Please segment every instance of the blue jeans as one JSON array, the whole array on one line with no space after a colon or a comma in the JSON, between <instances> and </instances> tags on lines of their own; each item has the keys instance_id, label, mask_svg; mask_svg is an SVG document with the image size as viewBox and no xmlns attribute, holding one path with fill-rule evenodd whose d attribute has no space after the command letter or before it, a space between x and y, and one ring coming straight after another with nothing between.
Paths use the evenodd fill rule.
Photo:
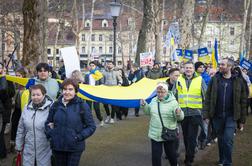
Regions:
<instances>
[{"instance_id":1,"label":"blue jeans","mask_svg":"<svg viewBox=\"0 0 252 166\"><path fill-rule=\"evenodd\" d=\"M224 165L222 166L231 166L232 164L232 158L233 142L234 134L236 126L236 123L232 116L222 116L224 117L213 118L213 127L217 133L218 140L219 156L219 163L222 164Z\"/></svg>"}]
</instances>

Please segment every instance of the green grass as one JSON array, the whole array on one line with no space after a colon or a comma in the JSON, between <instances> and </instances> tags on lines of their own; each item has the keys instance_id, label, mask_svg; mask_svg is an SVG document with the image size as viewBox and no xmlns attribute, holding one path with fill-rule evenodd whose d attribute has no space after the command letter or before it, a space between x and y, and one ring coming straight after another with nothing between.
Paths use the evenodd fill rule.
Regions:
<instances>
[{"instance_id":1,"label":"green grass","mask_svg":"<svg viewBox=\"0 0 252 166\"><path fill-rule=\"evenodd\" d=\"M233 159L233 166L252 166L252 119L251 114L247 119L244 130L243 132L238 131L234 139ZM203 152L204 153L199 160L195 162L195 166L215 166L218 160L218 149L217 144L214 144L214 145L208 148L205 153Z\"/></svg>"}]
</instances>

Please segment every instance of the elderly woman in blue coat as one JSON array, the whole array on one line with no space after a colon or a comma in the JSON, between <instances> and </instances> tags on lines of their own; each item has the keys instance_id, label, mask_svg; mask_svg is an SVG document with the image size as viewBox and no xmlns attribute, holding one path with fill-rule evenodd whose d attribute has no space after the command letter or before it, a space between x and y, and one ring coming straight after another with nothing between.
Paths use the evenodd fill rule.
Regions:
<instances>
[{"instance_id":1,"label":"elderly woman in blue coat","mask_svg":"<svg viewBox=\"0 0 252 166\"><path fill-rule=\"evenodd\" d=\"M89 107L82 99L77 96L77 93L79 88L78 84L75 80L71 79L66 79L62 84L63 91L63 95L53 104L50 110L48 118L45 124L46 128L46 133L48 137L51 142L51 146L55 160L57 166L78 166L82 152L85 150L85 140L89 137L95 132L96 126L94 121L92 115L91 111Z\"/></svg>"},{"instance_id":2,"label":"elderly woman in blue coat","mask_svg":"<svg viewBox=\"0 0 252 166\"><path fill-rule=\"evenodd\" d=\"M22 153L23 157L23 164L21 165L28 166L51 166L51 154L50 144L46 137L44 124L46 120L49 113L49 109L53 101L50 97L45 95L47 90L41 84L37 84L30 87L31 99L28 104L24 109L20 118L16 138L16 150Z\"/></svg>"},{"instance_id":3,"label":"elderly woman in blue coat","mask_svg":"<svg viewBox=\"0 0 252 166\"><path fill-rule=\"evenodd\" d=\"M177 158L177 144L178 138L175 137L175 139L170 141L166 141L162 139L161 135L162 131L162 125L161 120L159 115L158 106L159 105L160 114L163 122L164 127L165 127L171 130L175 130L178 126L177 125L177 121L179 121L183 120L184 116L183 112L180 108L178 103L172 92L168 91L168 87L166 83L161 82L156 86L157 97L153 98L150 104L145 104L147 103L143 100L140 101L141 106L144 110L145 114L150 115L151 119L150 118L149 131L148 135L151 140L152 156L152 166L161 166L161 158L163 151L163 146L165 151L165 152L171 166L177 166L178 163Z\"/></svg>"}]
</instances>

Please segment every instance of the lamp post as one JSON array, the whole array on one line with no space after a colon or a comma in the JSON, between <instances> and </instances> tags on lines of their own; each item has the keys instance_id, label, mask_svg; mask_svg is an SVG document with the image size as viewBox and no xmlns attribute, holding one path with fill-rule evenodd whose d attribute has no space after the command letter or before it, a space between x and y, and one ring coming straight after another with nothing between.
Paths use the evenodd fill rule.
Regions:
<instances>
[{"instance_id":1,"label":"lamp post","mask_svg":"<svg viewBox=\"0 0 252 166\"><path fill-rule=\"evenodd\" d=\"M113 61L116 66L116 28L117 24L116 20L120 13L121 5L120 3L116 2L116 0L115 1L110 3L111 15L113 18L113 34L114 32L113 46L114 50L113 55Z\"/></svg>"}]
</instances>

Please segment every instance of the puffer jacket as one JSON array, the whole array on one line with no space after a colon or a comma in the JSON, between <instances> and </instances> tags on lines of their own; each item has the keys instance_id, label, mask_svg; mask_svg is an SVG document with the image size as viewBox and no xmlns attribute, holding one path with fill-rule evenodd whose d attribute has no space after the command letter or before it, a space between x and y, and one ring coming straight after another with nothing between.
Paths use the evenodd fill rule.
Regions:
<instances>
[{"instance_id":1,"label":"puffer jacket","mask_svg":"<svg viewBox=\"0 0 252 166\"><path fill-rule=\"evenodd\" d=\"M146 77L151 79L155 79L162 78L163 77L163 73L161 68L156 69L154 68L152 69L148 72Z\"/></svg>"},{"instance_id":2,"label":"puffer jacket","mask_svg":"<svg viewBox=\"0 0 252 166\"><path fill-rule=\"evenodd\" d=\"M36 110L33 107L31 102L27 105L22 113L19 123L16 138L16 150L21 151L23 150L23 165L26 166L34 166L35 164L35 160L36 158L37 166L50 166L51 164L51 154L50 143L47 139L45 133L45 129L44 125L49 112L50 105L54 102L47 95L46 97L46 101L44 105Z\"/></svg>"},{"instance_id":3,"label":"puffer jacket","mask_svg":"<svg viewBox=\"0 0 252 166\"><path fill-rule=\"evenodd\" d=\"M184 114L182 110L181 110L179 115L176 115L176 109L180 108L178 103L175 98L171 91L170 91L164 101L159 101L157 97L153 98L149 105L146 104L144 107L143 106L145 114L150 115L151 119L150 120L148 137L158 142L163 141L165 141L161 138L162 126L158 111L158 102L160 102L160 111L165 128L166 127L169 129L176 129L177 127L177 121L179 121L183 120L184 116Z\"/></svg>"},{"instance_id":4,"label":"puffer jacket","mask_svg":"<svg viewBox=\"0 0 252 166\"><path fill-rule=\"evenodd\" d=\"M90 109L88 105L80 98L76 96L65 106L62 101L63 97L61 96L52 106L47 120L45 124L46 129L46 133L51 142L51 146L53 150L59 151L72 152L82 152L85 148L85 140L89 137L95 132L96 126ZM52 123L54 124L54 128L50 128L47 124Z\"/></svg>"},{"instance_id":5,"label":"puffer jacket","mask_svg":"<svg viewBox=\"0 0 252 166\"><path fill-rule=\"evenodd\" d=\"M41 84L46 88L47 94L47 95L55 101L57 98L59 91L59 85L57 81L56 80L49 77L48 79L43 81L39 79L35 78L35 84Z\"/></svg>"}]
</instances>

